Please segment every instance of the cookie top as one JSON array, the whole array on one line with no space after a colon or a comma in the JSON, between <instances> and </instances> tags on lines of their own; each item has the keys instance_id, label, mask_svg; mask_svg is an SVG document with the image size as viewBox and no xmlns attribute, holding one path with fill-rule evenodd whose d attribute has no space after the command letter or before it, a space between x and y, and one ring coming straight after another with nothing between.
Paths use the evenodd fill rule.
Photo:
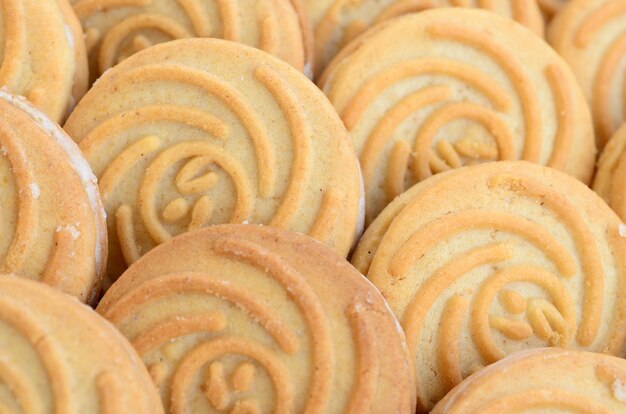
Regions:
<instances>
[{"instance_id":1,"label":"cookie top","mask_svg":"<svg viewBox=\"0 0 626 414\"><path fill-rule=\"evenodd\" d=\"M626 103L623 91L623 68L626 57L626 0L570 0L550 25L548 35L549 42L568 63L577 77L590 104L595 124L597 140L600 149L606 142L626 119L622 108Z\"/></svg>"},{"instance_id":2,"label":"cookie top","mask_svg":"<svg viewBox=\"0 0 626 414\"><path fill-rule=\"evenodd\" d=\"M432 8L459 6L464 7L479 7L513 19L529 28L543 38L544 22L538 7L536 0L509 0L473 2L478 5L470 5L470 1L448 0L430 0L426 1L402 0L365 0L361 1L347 0L303 0L314 27L316 56L315 57L316 69L315 74L319 75L322 71L345 45L372 26L395 17Z\"/></svg>"},{"instance_id":3,"label":"cookie top","mask_svg":"<svg viewBox=\"0 0 626 414\"><path fill-rule=\"evenodd\" d=\"M403 333L379 292L348 263L325 246L308 237L264 226L250 225L221 225L181 235L154 249L129 268L104 296L97 309L129 339L147 365L160 391L166 409L173 413L240 412L413 413L415 396Z\"/></svg>"},{"instance_id":4,"label":"cookie top","mask_svg":"<svg viewBox=\"0 0 626 414\"><path fill-rule=\"evenodd\" d=\"M477 9L454 8L430 10L398 18L382 24L366 33L345 48L325 73L320 83L350 132L361 161L367 196L367 222L371 221L388 203L410 186L436 173L465 165L497 160L522 159L558 168L588 183L594 170L595 154L593 129L587 104L573 74L559 56L527 29L508 19Z\"/></svg>"},{"instance_id":5,"label":"cookie top","mask_svg":"<svg viewBox=\"0 0 626 414\"><path fill-rule=\"evenodd\" d=\"M103 72L131 55L152 45L176 39L196 37L213 37L242 43L259 48L288 62L311 77L313 48L311 28L295 0L228 0L210 1L188 0L72 0L73 6L84 27L93 81L97 79Z\"/></svg>"},{"instance_id":6,"label":"cookie top","mask_svg":"<svg viewBox=\"0 0 626 414\"><path fill-rule=\"evenodd\" d=\"M126 339L107 322L92 310L69 297L42 284L7 275L0 275L0 379L0 407L4 413L88 413L99 414L122 413L156 414L164 412L157 393L143 364Z\"/></svg>"},{"instance_id":7,"label":"cookie top","mask_svg":"<svg viewBox=\"0 0 626 414\"><path fill-rule=\"evenodd\" d=\"M598 167L593 184L593 190L597 193L606 201L622 220L626 220L626 124L624 124L607 143L598 161Z\"/></svg>"},{"instance_id":8,"label":"cookie top","mask_svg":"<svg viewBox=\"0 0 626 414\"><path fill-rule=\"evenodd\" d=\"M552 348L522 351L492 365L470 377L454 389L433 409L432 414L485 414L509 412L540 412L545 414L570 413L583 413L608 414L626 411L626 361L621 358L600 354Z\"/></svg>"},{"instance_id":9,"label":"cookie top","mask_svg":"<svg viewBox=\"0 0 626 414\"><path fill-rule=\"evenodd\" d=\"M0 89L0 180L3 184L0 190L0 208L3 218L0 222L0 273L15 273L30 279L41 281L79 298L83 302L93 302L98 295L107 257L107 242L105 216L94 175L76 145L62 130L42 113L31 106L22 98L15 97Z\"/></svg>"},{"instance_id":10,"label":"cookie top","mask_svg":"<svg viewBox=\"0 0 626 414\"><path fill-rule=\"evenodd\" d=\"M626 240L621 221L600 198L581 182L556 170L523 161L508 161L463 168L438 175L417 185L390 204L368 229L353 256L353 264L381 290L403 326L416 369L420 413L428 410L452 388L474 371L517 350L548 346L555 346L623 355L626 333L626 274Z\"/></svg>"},{"instance_id":11,"label":"cookie top","mask_svg":"<svg viewBox=\"0 0 626 414\"><path fill-rule=\"evenodd\" d=\"M326 98L307 78L287 64L261 51L236 43L213 39L187 39L162 44L136 54L105 74L79 104L65 126L66 131L76 140L100 180L100 188L109 219L110 249L109 274L117 275L151 248L177 234L212 224L249 222L266 224L311 235L345 256L362 228L362 184L358 165L347 131Z\"/></svg>"},{"instance_id":12,"label":"cookie top","mask_svg":"<svg viewBox=\"0 0 626 414\"><path fill-rule=\"evenodd\" d=\"M12 93L24 96L32 103L48 115L53 121L61 122L75 101L81 98L87 88L87 64L80 26L66 0L5 0L0 7L0 71L0 87L5 87Z\"/></svg>"}]
</instances>

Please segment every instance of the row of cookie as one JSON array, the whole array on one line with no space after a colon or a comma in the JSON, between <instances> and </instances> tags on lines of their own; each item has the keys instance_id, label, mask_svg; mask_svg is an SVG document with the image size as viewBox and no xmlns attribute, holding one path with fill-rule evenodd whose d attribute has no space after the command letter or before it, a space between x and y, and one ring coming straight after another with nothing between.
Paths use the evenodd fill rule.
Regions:
<instances>
[{"instance_id":1,"label":"row of cookie","mask_svg":"<svg viewBox=\"0 0 626 414\"><path fill-rule=\"evenodd\" d=\"M4 51L0 85L8 86L12 92L27 97L57 122L61 122L93 81L109 68L131 55L152 45L175 39L194 37L215 37L239 42L260 48L288 62L312 78L314 69L318 76L340 49L372 25L400 15L432 8L452 6L479 7L516 20L542 36L544 25L536 0L509 0L497 2L480 2L475 6L455 0L411 1L404 0L370 1L326 0L224 0L213 2L166 0L70 0L14 0L2 5L3 25L6 29L0 33L9 46ZM540 5L552 13L560 0L546 0Z\"/></svg>"},{"instance_id":2,"label":"row of cookie","mask_svg":"<svg viewBox=\"0 0 626 414\"><path fill-rule=\"evenodd\" d=\"M151 252L134 265L109 290L95 312L47 286L8 275L0 275L0 406L6 413L59 411L101 414L131 412L139 414L225 412L237 414L269 412L392 413L415 413L415 386L404 337L381 295L349 264L322 245L305 236L259 226L224 225L204 229L174 238ZM540 349L517 352L467 378L434 407L432 413L500 413L527 409L599 413L621 413L626 405L626 361L615 357L572 350ZM553 315L546 313L550 323L556 323ZM449 338L451 346L461 338Z\"/></svg>"}]
</instances>

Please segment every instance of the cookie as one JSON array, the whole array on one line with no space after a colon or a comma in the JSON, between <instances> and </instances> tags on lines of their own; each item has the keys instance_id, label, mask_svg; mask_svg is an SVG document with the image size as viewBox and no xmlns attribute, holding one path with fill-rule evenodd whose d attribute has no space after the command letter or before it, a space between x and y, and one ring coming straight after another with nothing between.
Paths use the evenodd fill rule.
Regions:
<instances>
[{"instance_id":1,"label":"cookie","mask_svg":"<svg viewBox=\"0 0 626 414\"><path fill-rule=\"evenodd\" d=\"M626 183L623 178L626 178L626 124L624 124L608 142L601 155L598 162L598 167L593 184L593 190L602 197L624 222L626 219Z\"/></svg>"},{"instance_id":2,"label":"cookie","mask_svg":"<svg viewBox=\"0 0 626 414\"><path fill-rule=\"evenodd\" d=\"M623 92L623 64L626 59L626 33L623 29L626 24L626 0L570 0L549 26L548 39L551 45L569 64L580 83L591 108L595 126L598 146L602 148L606 142L625 120L623 108L626 102Z\"/></svg>"},{"instance_id":3,"label":"cookie","mask_svg":"<svg viewBox=\"0 0 626 414\"><path fill-rule=\"evenodd\" d=\"M239 412L255 413L266 412L289 413L316 412L349 413L414 413L415 396L403 333L379 292L348 263L325 246L308 237L265 226L249 225L221 225L181 235L159 246L131 266L104 296L97 309L129 339L146 364L160 392L166 410L172 413Z\"/></svg>"},{"instance_id":4,"label":"cookie","mask_svg":"<svg viewBox=\"0 0 626 414\"><path fill-rule=\"evenodd\" d=\"M104 414L121 413L158 414L163 412L156 390L144 365L126 339L107 322L91 309L80 304L71 298L42 284L7 275L0 275L0 410L4 413L81 413Z\"/></svg>"},{"instance_id":5,"label":"cookie","mask_svg":"<svg viewBox=\"0 0 626 414\"><path fill-rule=\"evenodd\" d=\"M3 218L0 222L0 273L16 273L30 279L38 280L79 298L83 302L93 303L98 295L106 264L107 248L106 221L95 178L77 146L62 130L42 113L32 107L22 98L15 97L0 89L0 193L0 210Z\"/></svg>"},{"instance_id":6,"label":"cookie","mask_svg":"<svg viewBox=\"0 0 626 414\"><path fill-rule=\"evenodd\" d=\"M536 0L539 6L546 19L549 20L563 8L568 2L568 0Z\"/></svg>"},{"instance_id":7,"label":"cookie","mask_svg":"<svg viewBox=\"0 0 626 414\"><path fill-rule=\"evenodd\" d=\"M54 121L61 122L76 101L82 97L87 88L87 63L80 25L66 0L11 0L3 2L0 8L0 53L0 87L5 87L12 93L25 96L28 100L45 113Z\"/></svg>"},{"instance_id":8,"label":"cookie","mask_svg":"<svg viewBox=\"0 0 626 414\"><path fill-rule=\"evenodd\" d=\"M476 370L518 350L552 346L623 355L626 336L626 242L621 221L600 198L581 182L559 171L524 161L508 161L463 168L440 174L420 183L391 203L368 229L360 242L352 259L353 264L380 289L404 328L411 356L416 368L419 412L426 412L451 389Z\"/></svg>"},{"instance_id":9,"label":"cookie","mask_svg":"<svg viewBox=\"0 0 626 414\"><path fill-rule=\"evenodd\" d=\"M473 414L515 412L567 413L587 413L604 414L617 413L626 411L626 363L624 359L601 354L550 348L519 352L489 367L470 377L452 391L433 409L432 414Z\"/></svg>"},{"instance_id":10,"label":"cookie","mask_svg":"<svg viewBox=\"0 0 626 414\"><path fill-rule=\"evenodd\" d=\"M502 15L511 18L533 30L539 36L543 37L544 27L543 19L535 0L514 0L486 1L470 2L479 4L471 5L469 1L460 0L430 0L424 1L416 0L364 0L360 1L348 0L303 0L310 18L314 26L316 74L320 74L323 70L342 48L370 27L395 17L434 8L455 6L468 7L479 7Z\"/></svg>"},{"instance_id":11,"label":"cookie","mask_svg":"<svg viewBox=\"0 0 626 414\"><path fill-rule=\"evenodd\" d=\"M132 56L103 76L79 104L64 128L77 141L100 181L100 188L109 220L110 247L109 274L114 278L151 248L180 233L213 224L246 222L266 224L308 234L328 245L345 257L362 229L362 184L358 165L345 127L323 94L305 77L287 64L261 51L240 44L214 39L187 39L161 44Z\"/></svg>"},{"instance_id":12,"label":"cookie","mask_svg":"<svg viewBox=\"0 0 626 414\"><path fill-rule=\"evenodd\" d=\"M593 129L588 107L575 78L565 63L546 44L520 25L491 13L474 9L455 8L430 10L394 19L371 30L345 48L325 73L320 83L350 132L361 163L365 183L368 224L393 199L415 183L445 170L487 161L523 159L560 169L586 182L590 181L595 161Z\"/></svg>"},{"instance_id":13,"label":"cookie","mask_svg":"<svg viewBox=\"0 0 626 414\"><path fill-rule=\"evenodd\" d=\"M196 37L213 37L242 43L259 48L288 62L311 77L313 49L311 28L300 7L299 0L228 0L210 1L188 0L72 0L73 6L84 27L93 81L106 70L130 56L152 45L176 39Z\"/></svg>"}]
</instances>

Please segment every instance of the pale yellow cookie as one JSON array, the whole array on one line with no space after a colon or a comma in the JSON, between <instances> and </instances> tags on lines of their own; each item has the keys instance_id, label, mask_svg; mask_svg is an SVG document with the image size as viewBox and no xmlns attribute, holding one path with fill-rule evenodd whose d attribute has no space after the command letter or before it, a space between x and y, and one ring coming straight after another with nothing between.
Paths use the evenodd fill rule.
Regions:
<instances>
[{"instance_id":1,"label":"pale yellow cookie","mask_svg":"<svg viewBox=\"0 0 626 414\"><path fill-rule=\"evenodd\" d=\"M626 334L626 238L620 220L600 198L581 182L556 170L523 161L508 161L463 168L440 174L418 184L391 203L368 229L358 246L351 262L381 290L403 326L416 371L419 413L426 412L450 390L473 372L518 350L552 346L624 355Z\"/></svg>"},{"instance_id":2,"label":"pale yellow cookie","mask_svg":"<svg viewBox=\"0 0 626 414\"><path fill-rule=\"evenodd\" d=\"M87 88L87 64L80 25L66 0L4 0L0 6L0 87L5 87L12 93L24 96L32 103L48 115L53 121L62 122L77 100L81 98Z\"/></svg>"},{"instance_id":3,"label":"pale yellow cookie","mask_svg":"<svg viewBox=\"0 0 626 414\"><path fill-rule=\"evenodd\" d=\"M7 275L0 275L0 411L4 414L72 413L89 414L158 414L163 412L157 393L142 362L125 338L94 311L73 299L42 284Z\"/></svg>"},{"instance_id":4,"label":"pale yellow cookie","mask_svg":"<svg viewBox=\"0 0 626 414\"><path fill-rule=\"evenodd\" d=\"M312 59L313 49L311 27L301 9L299 0L93 0L71 0L76 12L83 24L90 61L92 81L97 79L103 72L131 55L152 45L176 39L196 37L212 37L244 43L259 48L288 62L311 77L313 65Z\"/></svg>"},{"instance_id":5,"label":"pale yellow cookie","mask_svg":"<svg viewBox=\"0 0 626 414\"><path fill-rule=\"evenodd\" d=\"M570 0L549 26L548 39L550 43L572 68L580 83L591 108L595 126L598 145L601 149L625 120L626 98L624 94L624 65L626 61L626 0Z\"/></svg>"},{"instance_id":6,"label":"pale yellow cookie","mask_svg":"<svg viewBox=\"0 0 626 414\"><path fill-rule=\"evenodd\" d=\"M94 175L76 144L54 123L24 100L0 90L0 184L0 273L9 272L46 283L78 298L84 302L94 303L98 296L107 258L107 240L105 216Z\"/></svg>"},{"instance_id":7,"label":"pale yellow cookie","mask_svg":"<svg viewBox=\"0 0 626 414\"><path fill-rule=\"evenodd\" d=\"M110 244L109 274L114 280L126 267L155 246L182 232L220 223L262 223L307 234L327 244L345 257L362 229L363 208L361 175L347 131L324 95L303 75L284 62L266 53L241 44L214 39L187 39L162 44L136 54L111 70L99 80L80 103L64 127L77 142L100 180L100 188L108 217Z\"/></svg>"},{"instance_id":8,"label":"pale yellow cookie","mask_svg":"<svg viewBox=\"0 0 626 414\"><path fill-rule=\"evenodd\" d=\"M507 0L485 1L448 0L303 0L314 27L316 56L316 69L315 73L319 76L323 70L342 48L359 35L372 26L395 17L434 8L458 6L459 7L478 7L511 18L533 30L539 36L543 37L544 25L536 0Z\"/></svg>"},{"instance_id":9,"label":"pale yellow cookie","mask_svg":"<svg viewBox=\"0 0 626 414\"><path fill-rule=\"evenodd\" d=\"M618 215L622 220L626 220L626 124L624 124L607 143L598 161L598 169L595 176L593 186L593 190L601 196ZM624 231L626 234L626 227Z\"/></svg>"},{"instance_id":10,"label":"pale yellow cookie","mask_svg":"<svg viewBox=\"0 0 626 414\"><path fill-rule=\"evenodd\" d=\"M624 359L601 354L550 348L518 352L480 371L467 379L448 394L433 410L431 414L480 414L527 413L560 414L566 413L611 414L626 412L626 363Z\"/></svg>"},{"instance_id":11,"label":"pale yellow cookie","mask_svg":"<svg viewBox=\"0 0 626 414\"><path fill-rule=\"evenodd\" d=\"M344 259L311 238L265 226L223 225L181 235L154 249L129 268L104 296L97 310L114 324L130 341L143 359L160 391L165 408L171 413L339 413L370 414L391 413L414 414L415 390L403 333L379 292Z\"/></svg>"},{"instance_id":12,"label":"pale yellow cookie","mask_svg":"<svg viewBox=\"0 0 626 414\"><path fill-rule=\"evenodd\" d=\"M367 223L371 222L386 205L410 186L437 173L462 166L491 161L522 159L557 168L587 183L591 180L595 161L593 128L588 107L577 81L565 63L548 45L525 28L508 19L481 10L456 8L431 10L398 18L382 24L366 33L345 48L325 73L320 83L350 132L360 159L366 189Z\"/></svg>"}]
</instances>

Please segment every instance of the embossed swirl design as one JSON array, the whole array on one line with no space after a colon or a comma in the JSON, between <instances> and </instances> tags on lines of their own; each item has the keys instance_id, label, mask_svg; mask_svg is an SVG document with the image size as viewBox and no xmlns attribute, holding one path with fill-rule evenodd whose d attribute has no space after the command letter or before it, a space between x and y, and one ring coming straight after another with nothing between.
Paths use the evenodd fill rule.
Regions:
<instances>
[{"instance_id":1,"label":"embossed swirl design","mask_svg":"<svg viewBox=\"0 0 626 414\"><path fill-rule=\"evenodd\" d=\"M535 177L493 173L488 180L488 188L504 200L523 198L536 203L546 215L554 215L567 231L572 240L559 239L535 218L522 216L493 207L471 208L448 212L408 231L406 220L418 216L424 208L422 201L434 196L445 197L439 190L450 178L441 178L439 184L425 189L406 204L382 238L385 252L382 259L376 253L368 274L383 290L395 307L394 284L414 278L418 267L425 273L424 266L432 270L419 281L398 315L406 334L410 353L417 363L418 405L423 410L432 409L431 401L436 401L479 367L496 362L513 349L542 346L572 347L615 354L621 351L625 336L618 317L626 310L624 302L605 295L606 276L601 251L602 241L597 240L580 211L561 191ZM441 244L452 244L481 231L493 234L490 242L472 242L472 247L454 247L441 265L429 264L441 251ZM615 225L607 230L608 242L616 257L617 279L623 278L625 244ZM390 247L388 240L396 240L397 247ZM430 334L433 342L424 341Z\"/></svg>"},{"instance_id":2,"label":"embossed swirl design","mask_svg":"<svg viewBox=\"0 0 626 414\"><path fill-rule=\"evenodd\" d=\"M572 86L563 74L564 66L557 62L547 65L540 75L544 77L553 98L556 127L552 136L548 136L542 118L540 98L531 73L510 48L492 36L466 26L433 24L425 28L428 38L438 42L451 42L462 47L475 50L499 68L506 77L504 84L475 65L435 54L392 64L367 78L349 99L339 98L344 81L349 84L353 80L342 78L341 62L326 75L324 90L337 108L353 138L359 154L367 195L368 207L367 218L371 221L383 207L413 184L443 171L487 161L521 159L539 163L544 162L555 169L565 169L574 137L576 118L569 115L578 111ZM399 84L408 82L417 83L422 79L430 80L419 83L419 89L398 91L391 97L389 91ZM459 121L467 122L468 126L462 129L464 136L455 129L447 130ZM521 128L513 128L511 121L521 123ZM518 116L515 108L518 102L521 107ZM457 83L463 84L463 90L454 87ZM506 89L511 85L515 96ZM389 109L373 109L382 105ZM468 90L477 95L468 97ZM370 127L372 117L377 122ZM338 107L338 99L345 103ZM546 147L546 139L553 144Z\"/></svg>"},{"instance_id":3,"label":"embossed swirl design","mask_svg":"<svg viewBox=\"0 0 626 414\"><path fill-rule=\"evenodd\" d=\"M255 206L268 199L276 206L270 219L264 224L287 229L299 228L305 220L294 220L304 207L305 193L313 178L314 146L309 117L301 107L293 87L269 66L258 66L252 75L273 98L284 115L291 134L293 157L292 166L282 166L276 160L277 150L267 126L244 94L225 81L212 74L189 67L149 65L121 73L115 81L121 90L138 79L147 84L154 82L168 82L192 87L218 100L245 130L246 138L255 155L256 165L248 165L238 156L223 149L228 140L241 138L232 134L232 126L211 113L190 106L170 105L147 105L116 114L91 130L79 144L90 163L97 158L101 150L119 134L140 130L156 121L193 128L194 134L177 137L135 134L129 141L128 145L120 150L99 176L100 188L105 207L115 223L115 230L124 259L130 265L149 249L179 233L222 222L241 223L254 221ZM323 242L330 242L336 230L338 217L336 210L351 196L331 187L315 193L319 204L318 212L313 212L310 227L303 231ZM145 170L134 194L120 201L118 189L128 175L139 170ZM223 196L215 189L223 179L235 188L233 208L216 203L213 196ZM281 190L276 183L278 174L287 167L290 172L285 190ZM163 202L162 198L170 189L175 195ZM341 242L338 250L348 249L350 244ZM225 209L231 212L229 218L223 215ZM223 214L215 219L215 210ZM257 171L258 180L252 175Z\"/></svg>"},{"instance_id":4,"label":"embossed swirl design","mask_svg":"<svg viewBox=\"0 0 626 414\"><path fill-rule=\"evenodd\" d=\"M291 316L288 320L261 297L239 282L221 280L212 274L201 272L169 273L139 284L112 303L99 310L108 319L123 330L126 323L133 318L178 297L184 296L192 298L205 297L211 311L194 311L187 315L177 307L174 316L163 314L140 328L130 340L146 363L161 393L167 411L184 414L200 407L230 414L270 412L281 413L316 413L325 411L331 397L336 359L330 320L316 293L301 274L281 257L255 243L228 235L217 240L212 250L219 258L252 266L259 274L277 284L297 309L304 325L295 330ZM377 386L379 361L376 351L372 349L375 334L364 320L364 308L357 303L347 312L359 356L355 370L355 382L345 413L367 413ZM306 383L302 384L302 373L293 372L293 363L309 360L310 374L304 376ZM270 382L271 389L262 393L262 382ZM241 324L248 327L239 334ZM304 355L304 349L310 349L310 355Z\"/></svg>"},{"instance_id":5,"label":"embossed swirl design","mask_svg":"<svg viewBox=\"0 0 626 414\"><path fill-rule=\"evenodd\" d=\"M177 19L175 13L168 15L152 0L74 0L73 6L76 13L83 23L104 10L123 9L124 17L107 28L88 25L85 33L88 53L97 55L97 67L101 73L135 53L153 45L155 38L150 33L158 32L163 39L157 42L195 37L215 37L237 42L244 42L245 22L249 22L249 13L257 21L259 36L258 44L252 45L274 55L280 54L285 42L302 43L296 39L284 39L285 33L280 21L283 16L279 15L273 1L259 0L252 9L240 4L238 0L213 0L210 7L201 0L171 0L164 5L171 7L177 7L185 19ZM210 8L214 7L219 27L213 27L216 19L209 16ZM187 21L191 23L190 27L183 23Z\"/></svg>"}]
</instances>

